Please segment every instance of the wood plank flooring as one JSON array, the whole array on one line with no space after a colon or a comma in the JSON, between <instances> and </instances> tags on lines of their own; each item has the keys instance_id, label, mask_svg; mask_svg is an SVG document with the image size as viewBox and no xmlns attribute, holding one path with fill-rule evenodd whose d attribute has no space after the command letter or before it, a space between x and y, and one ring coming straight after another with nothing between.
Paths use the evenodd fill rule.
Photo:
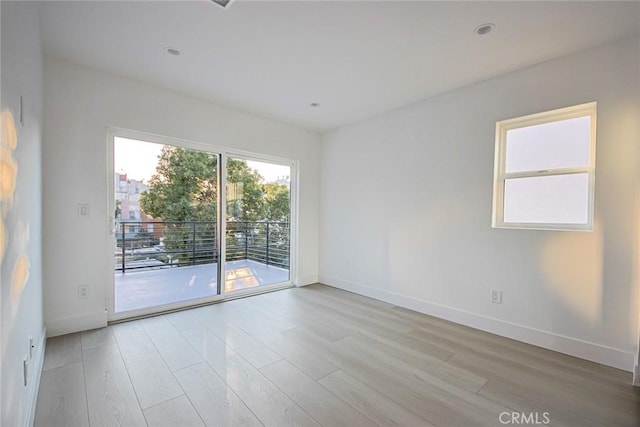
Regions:
<instances>
[{"instance_id":1,"label":"wood plank flooring","mask_svg":"<svg viewBox=\"0 0 640 427\"><path fill-rule=\"evenodd\" d=\"M322 285L316 285L270 293L146 319L113 325L107 328L48 339L35 420L36 427L91 426L319 426L500 426L517 412L553 426L581 427L598 426L640 427L640 390L630 386L632 374L497 336Z\"/></svg>"}]
</instances>

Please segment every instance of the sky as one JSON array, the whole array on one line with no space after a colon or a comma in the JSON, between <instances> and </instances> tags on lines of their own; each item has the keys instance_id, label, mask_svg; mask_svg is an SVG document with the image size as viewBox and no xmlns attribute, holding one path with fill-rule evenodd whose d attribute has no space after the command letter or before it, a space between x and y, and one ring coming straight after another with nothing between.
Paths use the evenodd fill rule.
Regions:
<instances>
[{"instance_id":1,"label":"sky","mask_svg":"<svg viewBox=\"0 0 640 427\"><path fill-rule=\"evenodd\" d=\"M115 137L114 140L114 172L127 173L129 179L141 180L148 182L151 177L155 172L158 157L164 145L142 141ZM266 182L271 182L283 177L290 175L290 167L261 162L251 161L247 161L248 165L259 172Z\"/></svg>"},{"instance_id":2,"label":"sky","mask_svg":"<svg viewBox=\"0 0 640 427\"><path fill-rule=\"evenodd\" d=\"M114 172L126 172L129 179L143 180L147 183L155 171L158 157L163 146L162 144L158 144L115 137L114 140Z\"/></svg>"}]
</instances>

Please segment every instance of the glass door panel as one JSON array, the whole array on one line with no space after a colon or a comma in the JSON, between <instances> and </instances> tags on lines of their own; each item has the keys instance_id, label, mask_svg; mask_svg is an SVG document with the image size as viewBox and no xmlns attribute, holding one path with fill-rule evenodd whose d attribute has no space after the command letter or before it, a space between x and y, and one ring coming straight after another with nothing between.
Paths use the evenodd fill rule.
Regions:
<instances>
[{"instance_id":1,"label":"glass door panel","mask_svg":"<svg viewBox=\"0 0 640 427\"><path fill-rule=\"evenodd\" d=\"M219 294L218 181L219 155L187 148L144 141L114 137L114 177L115 223L114 256L115 266L114 313L159 311L186 301L206 299Z\"/></svg>"},{"instance_id":2,"label":"glass door panel","mask_svg":"<svg viewBox=\"0 0 640 427\"><path fill-rule=\"evenodd\" d=\"M226 164L226 235L225 272L224 291L229 292L286 282L290 280L290 268L291 166L247 159L228 157Z\"/></svg>"}]
</instances>

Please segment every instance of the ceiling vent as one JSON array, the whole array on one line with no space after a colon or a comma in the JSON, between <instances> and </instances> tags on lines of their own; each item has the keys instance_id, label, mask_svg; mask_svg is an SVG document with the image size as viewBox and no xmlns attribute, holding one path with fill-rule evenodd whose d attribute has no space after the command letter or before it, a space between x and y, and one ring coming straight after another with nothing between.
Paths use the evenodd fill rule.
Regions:
<instances>
[{"instance_id":1,"label":"ceiling vent","mask_svg":"<svg viewBox=\"0 0 640 427\"><path fill-rule=\"evenodd\" d=\"M210 0L214 3L225 9L229 7L233 0Z\"/></svg>"}]
</instances>

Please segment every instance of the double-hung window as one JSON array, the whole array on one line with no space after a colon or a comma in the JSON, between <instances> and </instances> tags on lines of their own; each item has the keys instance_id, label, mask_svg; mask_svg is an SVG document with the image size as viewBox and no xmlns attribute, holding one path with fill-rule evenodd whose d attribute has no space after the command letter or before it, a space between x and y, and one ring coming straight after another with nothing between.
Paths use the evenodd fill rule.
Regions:
<instances>
[{"instance_id":1,"label":"double-hung window","mask_svg":"<svg viewBox=\"0 0 640 427\"><path fill-rule=\"evenodd\" d=\"M493 227L562 230L592 230L594 221L595 145L596 141L596 102L589 103L497 122L496 131L494 186Z\"/></svg>"}]
</instances>

